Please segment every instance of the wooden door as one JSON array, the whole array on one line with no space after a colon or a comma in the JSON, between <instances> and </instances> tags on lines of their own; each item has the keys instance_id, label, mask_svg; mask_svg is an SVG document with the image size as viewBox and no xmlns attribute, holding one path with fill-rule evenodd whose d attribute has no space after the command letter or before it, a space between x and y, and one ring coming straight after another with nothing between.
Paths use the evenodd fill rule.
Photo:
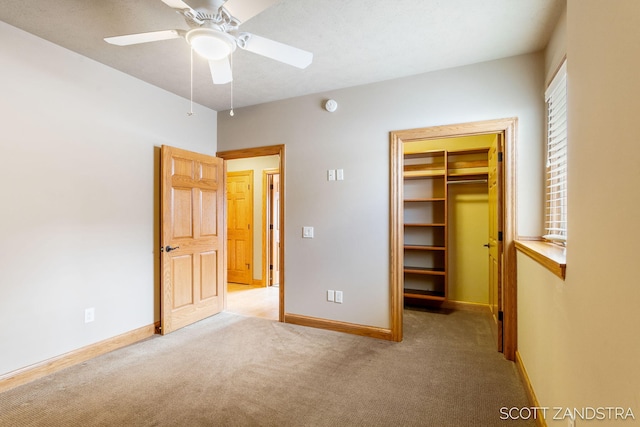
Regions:
<instances>
[{"instance_id":1,"label":"wooden door","mask_svg":"<svg viewBox=\"0 0 640 427\"><path fill-rule=\"evenodd\" d=\"M503 351L502 306L502 227L503 223L502 218L502 193L501 189L502 165L502 135L498 134L494 142L490 148L488 156L489 226L489 303L493 319L492 327L497 344L498 351Z\"/></svg>"},{"instance_id":2,"label":"wooden door","mask_svg":"<svg viewBox=\"0 0 640 427\"><path fill-rule=\"evenodd\" d=\"M225 174L223 159L162 145L161 184L162 245L161 254L161 333L166 334L224 310L225 258L224 178Z\"/></svg>"},{"instance_id":3,"label":"wooden door","mask_svg":"<svg viewBox=\"0 0 640 427\"><path fill-rule=\"evenodd\" d=\"M228 214L227 237L228 257L227 274L229 283L252 284L253 278L252 269L253 248L253 170L247 171L227 172L227 200Z\"/></svg>"},{"instance_id":4,"label":"wooden door","mask_svg":"<svg viewBox=\"0 0 640 427\"><path fill-rule=\"evenodd\" d=\"M269 282L269 286L279 285L280 269L279 271L280 235L279 225L280 221L279 217L280 195L280 175L277 173L269 175L269 192L269 243L269 269L270 273Z\"/></svg>"}]
</instances>

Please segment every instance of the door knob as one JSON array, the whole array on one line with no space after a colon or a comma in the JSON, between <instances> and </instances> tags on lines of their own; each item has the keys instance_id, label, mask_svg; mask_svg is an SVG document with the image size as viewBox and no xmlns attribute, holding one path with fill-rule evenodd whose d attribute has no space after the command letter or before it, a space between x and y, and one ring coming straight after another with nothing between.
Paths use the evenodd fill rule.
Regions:
<instances>
[{"instance_id":1,"label":"door knob","mask_svg":"<svg viewBox=\"0 0 640 427\"><path fill-rule=\"evenodd\" d=\"M165 249L167 251L165 252L170 252L174 250L179 249L179 246L173 247L172 247L168 245L167 245Z\"/></svg>"},{"instance_id":2,"label":"door knob","mask_svg":"<svg viewBox=\"0 0 640 427\"><path fill-rule=\"evenodd\" d=\"M490 244L485 244L482 246L489 248L490 246Z\"/></svg>"}]
</instances>

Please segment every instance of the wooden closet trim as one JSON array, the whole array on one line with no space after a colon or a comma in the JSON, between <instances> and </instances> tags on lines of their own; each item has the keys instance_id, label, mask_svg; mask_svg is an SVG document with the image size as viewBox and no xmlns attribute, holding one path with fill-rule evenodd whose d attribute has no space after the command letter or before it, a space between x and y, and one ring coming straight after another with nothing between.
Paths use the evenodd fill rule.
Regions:
<instances>
[{"instance_id":1,"label":"wooden closet trim","mask_svg":"<svg viewBox=\"0 0 640 427\"><path fill-rule=\"evenodd\" d=\"M504 313L503 324L503 353L508 360L514 360L517 346L517 303L515 239L516 235L516 151L517 117L423 128L394 131L390 132L390 155L391 159L390 170L390 241L391 245L390 258L390 311L392 339L401 342L403 334L402 324L403 320L403 219L403 143L422 140L470 136L485 134L502 134L504 138L503 157L503 180L502 184L504 205L503 244L503 309Z\"/></svg>"}]
</instances>

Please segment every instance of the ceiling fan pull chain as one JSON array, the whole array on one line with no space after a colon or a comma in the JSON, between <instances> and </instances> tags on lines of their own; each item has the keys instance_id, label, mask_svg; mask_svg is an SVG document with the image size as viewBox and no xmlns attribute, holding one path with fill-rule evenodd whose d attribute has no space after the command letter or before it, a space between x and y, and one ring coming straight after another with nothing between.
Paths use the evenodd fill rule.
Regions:
<instances>
[{"instance_id":1,"label":"ceiling fan pull chain","mask_svg":"<svg viewBox=\"0 0 640 427\"><path fill-rule=\"evenodd\" d=\"M230 104L231 102L230 116L232 117L234 116L233 105L233 83L234 85L233 78L232 79L230 83L231 84L230 89L230 93L231 99ZM232 76L233 74L233 51L229 56L230 65Z\"/></svg>"},{"instance_id":2,"label":"ceiling fan pull chain","mask_svg":"<svg viewBox=\"0 0 640 427\"><path fill-rule=\"evenodd\" d=\"M190 110L187 114L191 117L194 113L193 112L193 47L191 47L190 50Z\"/></svg>"}]
</instances>

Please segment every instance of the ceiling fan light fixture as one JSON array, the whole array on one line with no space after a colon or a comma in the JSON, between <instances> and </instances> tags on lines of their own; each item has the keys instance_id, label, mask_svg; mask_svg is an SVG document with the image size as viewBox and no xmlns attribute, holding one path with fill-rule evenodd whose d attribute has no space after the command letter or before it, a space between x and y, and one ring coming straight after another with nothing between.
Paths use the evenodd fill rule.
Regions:
<instances>
[{"instance_id":1,"label":"ceiling fan light fixture","mask_svg":"<svg viewBox=\"0 0 640 427\"><path fill-rule=\"evenodd\" d=\"M235 49L236 45L234 39L227 34L217 30L209 28L196 28L188 32L185 37L187 41L198 55L208 60L218 60L228 57Z\"/></svg>"}]
</instances>

